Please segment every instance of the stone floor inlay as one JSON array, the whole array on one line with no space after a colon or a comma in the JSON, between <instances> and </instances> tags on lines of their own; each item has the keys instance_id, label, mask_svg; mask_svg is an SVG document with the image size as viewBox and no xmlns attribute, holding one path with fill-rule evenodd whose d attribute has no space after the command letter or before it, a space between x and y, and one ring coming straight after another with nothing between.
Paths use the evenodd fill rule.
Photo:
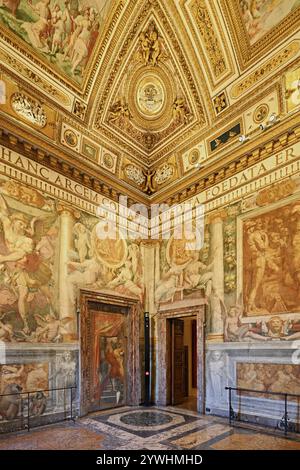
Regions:
<instances>
[{"instance_id":1,"label":"stone floor inlay","mask_svg":"<svg viewBox=\"0 0 300 470\"><path fill-rule=\"evenodd\" d=\"M122 414L116 414L108 418L107 422L123 427L132 431L148 431L152 432L155 431L162 430L171 426L177 425L185 422L185 417L181 414L170 413L165 411L161 411L156 409L152 409L148 411L142 410L129 411Z\"/></svg>"},{"instance_id":2,"label":"stone floor inlay","mask_svg":"<svg viewBox=\"0 0 300 470\"><path fill-rule=\"evenodd\" d=\"M151 411L147 411L143 412L138 412L124 415L119 419L124 423L129 425L142 426L155 426L167 424L173 421L171 416L164 413L159 413Z\"/></svg>"},{"instance_id":3,"label":"stone floor inlay","mask_svg":"<svg viewBox=\"0 0 300 470\"><path fill-rule=\"evenodd\" d=\"M72 450L80 449L95 450L158 450L163 451L199 449L222 450L300 450L300 434L294 434L286 438L277 431L267 428L265 432L260 429L230 427L226 419L209 415L204 416L189 410L178 409L173 407L131 407L123 407L117 410L96 412L72 422L67 422L45 426L39 429L0 436L0 450L9 449L15 449L34 450L38 449L53 450L67 449Z\"/></svg>"}]
</instances>

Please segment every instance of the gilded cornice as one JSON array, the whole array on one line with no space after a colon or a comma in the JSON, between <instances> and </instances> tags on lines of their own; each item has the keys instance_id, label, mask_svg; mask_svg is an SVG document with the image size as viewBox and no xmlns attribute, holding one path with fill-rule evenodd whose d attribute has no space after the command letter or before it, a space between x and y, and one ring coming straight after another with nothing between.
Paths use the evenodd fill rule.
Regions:
<instances>
[{"instance_id":1,"label":"gilded cornice","mask_svg":"<svg viewBox=\"0 0 300 470\"><path fill-rule=\"evenodd\" d=\"M277 81L272 80L272 85L265 89L261 87L259 89L255 89L251 94L247 95L247 100L241 100L235 104L235 106L230 107L218 116L218 120L214 122L214 124L204 130L203 129L193 135L188 139L184 139L183 144L176 147L176 154L180 155L189 150L195 145L209 138L213 134L235 123L241 116L245 112L253 105L257 102L268 96L272 91L276 91L280 105L280 112L283 112L284 108L283 103L283 95L280 81L279 78L283 74L279 72L276 76ZM162 163L162 161L167 160L172 153L174 153L174 148L171 146L164 146L163 152L153 154L153 160L155 167ZM220 150L215 151L213 157L217 156L218 158L222 158L223 149L221 147ZM269 85L269 81L268 83L264 83L264 85Z\"/></svg>"},{"instance_id":2,"label":"gilded cornice","mask_svg":"<svg viewBox=\"0 0 300 470\"><path fill-rule=\"evenodd\" d=\"M179 182L161 190L150 198L151 203L156 203L167 202L171 204L178 202L182 202L214 185L216 182L220 182L253 164L262 160L272 154L280 151L294 143L300 141L300 135L299 112L292 115L287 119L266 132L262 132L254 139L229 151L226 156L213 162L208 166L198 170L198 174L191 175L187 180Z\"/></svg>"},{"instance_id":3,"label":"gilded cornice","mask_svg":"<svg viewBox=\"0 0 300 470\"><path fill-rule=\"evenodd\" d=\"M119 195L124 195L124 184L120 180L109 175L98 166L97 170L93 167L88 168L84 160L74 159L74 156L66 149L42 138L39 134L31 129L29 133L27 128L19 126L15 121L0 115L0 143L6 147L16 151L33 160L43 164L43 165L75 180L87 187L92 189L110 198L115 201L118 201ZM128 185L126 193L132 202L140 202L147 203L147 198L139 191Z\"/></svg>"},{"instance_id":4,"label":"gilded cornice","mask_svg":"<svg viewBox=\"0 0 300 470\"><path fill-rule=\"evenodd\" d=\"M266 79L272 72L292 59L300 50L300 41L294 40L278 52L272 57L266 61L247 76L237 81L232 87L230 91L230 96L235 99L245 94L250 89L255 85L262 80Z\"/></svg>"},{"instance_id":5,"label":"gilded cornice","mask_svg":"<svg viewBox=\"0 0 300 470\"><path fill-rule=\"evenodd\" d=\"M45 93L49 99L53 101L54 106L63 108L71 105L71 100L69 96L58 88L54 86L47 80L42 77L20 61L5 51L0 49L0 60L4 63L0 63L0 73L2 69L8 76L13 77L18 83L22 83L41 96L45 99ZM11 67L11 68L5 67L4 62Z\"/></svg>"}]
</instances>

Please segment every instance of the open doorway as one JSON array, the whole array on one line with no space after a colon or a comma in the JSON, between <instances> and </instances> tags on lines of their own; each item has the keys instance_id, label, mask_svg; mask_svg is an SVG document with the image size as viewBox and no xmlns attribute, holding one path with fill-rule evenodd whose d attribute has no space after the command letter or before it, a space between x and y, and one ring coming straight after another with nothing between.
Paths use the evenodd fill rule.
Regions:
<instances>
[{"instance_id":1,"label":"open doorway","mask_svg":"<svg viewBox=\"0 0 300 470\"><path fill-rule=\"evenodd\" d=\"M167 400L168 404L193 411L197 411L197 323L196 316L173 318L167 320L167 349L168 353L167 374L167 387L168 395Z\"/></svg>"}]
</instances>

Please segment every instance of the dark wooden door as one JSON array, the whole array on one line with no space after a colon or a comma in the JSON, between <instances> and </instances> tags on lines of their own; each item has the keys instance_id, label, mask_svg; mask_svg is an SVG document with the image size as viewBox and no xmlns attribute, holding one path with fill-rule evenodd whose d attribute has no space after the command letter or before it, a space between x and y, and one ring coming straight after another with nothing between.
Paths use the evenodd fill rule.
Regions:
<instances>
[{"instance_id":1,"label":"dark wooden door","mask_svg":"<svg viewBox=\"0 0 300 470\"><path fill-rule=\"evenodd\" d=\"M184 401L185 393L185 389L184 356L184 321L175 318L172 322L172 404L175 405L182 403Z\"/></svg>"}]
</instances>

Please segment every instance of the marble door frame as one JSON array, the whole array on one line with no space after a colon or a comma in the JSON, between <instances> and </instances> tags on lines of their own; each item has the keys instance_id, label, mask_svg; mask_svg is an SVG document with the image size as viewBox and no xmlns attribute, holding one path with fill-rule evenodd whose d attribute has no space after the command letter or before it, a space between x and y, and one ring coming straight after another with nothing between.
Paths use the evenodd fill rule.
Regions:
<instances>
[{"instance_id":1,"label":"marble door frame","mask_svg":"<svg viewBox=\"0 0 300 470\"><path fill-rule=\"evenodd\" d=\"M167 320L178 318L196 316L197 327L197 412L205 414L205 311L206 299L189 299L166 304L160 304L158 311L158 330L159 334L157 346L158 350L158 406L166 406L168 399L167 374L168 355L167 338Z\"/></svg>"},{"instance_id":2,"label":"marble door frame","mask_svg":"<svg viewBox=\"0 0 300 470\"><path fill-rule=\"evenodd\" d=\"M113 291L105 290L98 291L82 289L79 294L80 316L80 415L83 416L89 412L90 403L91 377L91 373L92 337L92 330L91 313L87 303L94 302L103 304L106 306L114 306L127 309L127 324L128 332L126 373L127 371L126 390L126 405L139 405L140 400L141 388L139 348L139 328L141 309L140 301L136 298L114 293Z\"/></svg>"}]
</instances>

